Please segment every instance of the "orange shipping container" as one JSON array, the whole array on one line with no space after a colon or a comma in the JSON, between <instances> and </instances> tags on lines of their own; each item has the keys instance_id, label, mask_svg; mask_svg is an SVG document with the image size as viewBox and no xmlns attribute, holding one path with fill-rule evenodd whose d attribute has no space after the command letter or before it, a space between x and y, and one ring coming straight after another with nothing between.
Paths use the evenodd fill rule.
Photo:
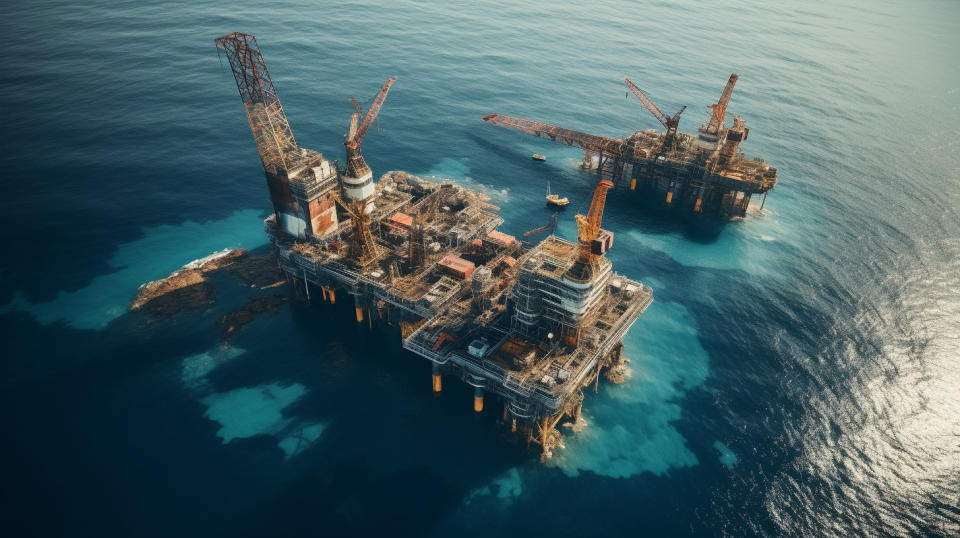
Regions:
<instances>
[{"instance_id":1,"label":"orange shipping container","mask_svg":"<svg viewBox=\"0 0 960 538\"><path fill-rule=\"evenodd\" d=\"M465 279L470 277L476 268L474 263L449 253L438 264L440 270L450 275L461 279Z\"/></svg>"},{"instance_id":2,"label":"orange shipping container","mask_svg":"<svg viewBox=\"0 0 960 538\"><path fill-rule=\"evenodd\" d=\"M494 230L487 234L487 239L493 243L504 247L508 247L515 243L516 241L515 237L504 233L499 231Z\"/></svg>"},{"instance_id":3,"label":"orange shipping container","mask_svg":"<svg viewBox=\"0 0 960 538\"><path fill-rule=\"evenodd\" d=\"M413 225L413 218L406 214L399 212L393 215L390 219L390 223L403 228L408 229Z\"/></svg>"}]
</instances>

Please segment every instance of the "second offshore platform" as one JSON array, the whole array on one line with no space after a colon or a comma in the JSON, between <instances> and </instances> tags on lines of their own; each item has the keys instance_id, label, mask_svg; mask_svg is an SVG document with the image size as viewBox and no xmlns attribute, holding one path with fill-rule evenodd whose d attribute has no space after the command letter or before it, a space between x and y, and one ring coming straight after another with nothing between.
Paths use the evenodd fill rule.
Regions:
<instances>
[{"instance_id":1,"label":"second offshore platform","mask_svg":"<svg viewBox=\"0 0 960 538\"><path fill-rule=\"evenodd\" d=\"M447 182L435 183L400 171L387 172L377 182L360 149L396 78L387 80L365 113L356 100L345 139L346 165L342 168L318 152L297 145L254 36L234 32L214 40L229 61L263 165L274 212L264 221L282 270L308 299L313 295L332 303L346 294L352 298L357 323L399 325L404 348L430 361L433 392L442 392L443 377L456 377L474 388L473 409L482 413L489 395L501 400L504 424L541 447L543 458L549 458L561 439L556 427L564 417L577 424L580 418L585 389L598 384L602 375L616 382L624 377L623 336L653 300L648 286L615 273L604 254L612 247L613 233L601 227L606 195L615 184L604 178L598 182L586 215L575 215L579 234L575 243L550 235L534 246L496 229L504 222L484 194Z\"/></svg>"},{"instance_id":2,"label":"second offshore platform","mask_svg":"<svg viewBox=\"0 0 960 538\"><path fill-rule=\"evenodd\" d=\"M595 170L599 178L609 180L617 191L632 192L662 201L663 206L682 209L698 216L722 220L741 219L745 217L753 195L763 195L762 208L768 194L777 184L777 169L760 159L746 157L740 150L740 144L748 138L749 129L742 117L734 115L732 127L725 126L726 113L738 76L731 74L717 102L710 105L710 117L694 135L678 131L679 119L686 106L672 116L664 114L643 91L627 78L623 79L633 93L666 130L662 133L652 130L637 131L621 140L585 133L541 122L497 114L483 116L483 120L495 125L583 149L582 169Z\"/></svg>"}]
</instances>

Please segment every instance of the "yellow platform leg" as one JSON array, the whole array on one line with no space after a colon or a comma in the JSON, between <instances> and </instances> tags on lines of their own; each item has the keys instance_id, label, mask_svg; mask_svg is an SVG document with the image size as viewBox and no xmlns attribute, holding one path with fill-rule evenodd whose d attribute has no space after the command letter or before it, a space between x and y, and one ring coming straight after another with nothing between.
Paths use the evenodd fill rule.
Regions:
<instances>
[{"instance_id":1,"label":"yellow platform leg","mask_svg":"<svg viewBox=\"0 0 960 538\"><path fill-rule=\"evenodd\" d=\"M432 387L434 393L440 393L442 390L442 379L440 371L438 365L434 364L432 366Z\"/></svg>"},{"instance_id":2,"label":"yellow platform leg","mask_svg":"<svg viewBox=\"0 0 960 538\"><path fill-rule=\"evenodd\" d=\"M693 212L698 213L701 209L702 199L705 191L704 187L701 187L698 192L696 201L694 205Z\"/></svg>"},{"instance_id":3,"label":"yellow platform leg","mask_svg":"<svg viewBox=\"0 0 960 538\"><path fill-rule=\"evenodd\" d=\"M478 413L483 411L484 396L481 388L477 387L475 390L474 401L474 411Z\"/></svg>"},{"instance_id":4,"label":"yellow platform leg","mask_svg":"<svg viewBox=\"0 0 960 538\"><path fill-rule=\"evenodd\" d=\"M667 205L671 204L673 195L673 191L671 190L670 189L667 193L665 202Z\"/></svg>"},{"instance_id":5,"label":"yellow platform leg","mask_svg":"<svg viewBox=\"0 0 960 538\"><path fill-rule=\"evenodd\" d=\"M327 290L329 295L329 300L331 304L335 304L335 293L333 288L331 288Z\"/></svg>"},{"instance_id":6,"label":"yellow platform leg","mask_svg":"<svg viewBox=\"0 0 960 538\"><path fill-rule=\"evenodd\" d=\"M635 190L637 181L636 178L632 178L631 181L630 185L630 189L631 191Z\"/></svg>"}]
</instances>

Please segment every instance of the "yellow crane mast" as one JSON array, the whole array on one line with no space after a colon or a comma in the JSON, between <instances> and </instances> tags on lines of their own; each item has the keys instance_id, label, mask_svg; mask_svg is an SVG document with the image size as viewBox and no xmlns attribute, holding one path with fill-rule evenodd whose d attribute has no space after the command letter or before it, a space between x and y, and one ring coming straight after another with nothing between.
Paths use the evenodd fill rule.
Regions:
<instances>
[{"instance_id":1,"label":"yellow crane mast","mask_svg":"<svg viewBox=\"0 0 960 538\"><path fill-rule=\"evenodd\" d=\"M578 213L575 217L578 228L578 251L576 261L567 272L565 276L571 280L582 283L589 282L595 273L597 261L609 248L612 241L612 235L602 230L601 226L607 191L615 186L608 180L601 180L595 188L590 206L586 216ZM601 232L610 236L610 241L602 240Z\"/></svg>"}]
</instances>

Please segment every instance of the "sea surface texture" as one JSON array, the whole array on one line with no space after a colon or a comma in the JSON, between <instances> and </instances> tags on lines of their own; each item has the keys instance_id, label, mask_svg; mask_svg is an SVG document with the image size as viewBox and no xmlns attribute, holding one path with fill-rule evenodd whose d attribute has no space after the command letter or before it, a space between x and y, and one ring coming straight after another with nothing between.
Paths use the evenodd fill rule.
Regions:
<instances>
[{"instance_id":1,"label":"sea surface texture","mask_svg":"<svg viewBox=\"0 0 960 538\"><path fill-rule=\"evenodd\" d=\"M3 421L3 534L7 536L639 536L960 535L960 4L951 1L769 2L357 2L10 2L0 7L0 99L3 103L0 298L0 405ZM632 377L586 396L583 432L564 431L565 446L545 465L502 429L497 402L475 417L470 389L451 378L434 398L428 362L400 350L396 337L356 326L346 297L335 306L290 301L223 338L216 319L243 304L249 293L229 278L219 283L215 304L155 323L125 312L140 285L223 248L265 249L269 202L262 169L227 63L216 52L213 38L234 31L256 34L299 144L340 160L354 97L367 104L388 76L399 76L363 149L376 175L395 169L447 179L487 192L507 220L502 230L516 235L546 223L545 182L572 201L556 233L575 238L574 211L587 206L594 178L578 168L580 151L490 126L480 116L499 112L613 137L659 126L621 82L627 75L669 114L687 104L679 129L695 133L732 71L740 76L727 114L742 115L751 131L742 149L779 167L779 184L760 211L757 198L746 220L722 225L693 220L619 193L609 199L604 225L617 234L610 256L617 271L651 285L656 300L625 338Z\"/></svg>"}]
</instances>

